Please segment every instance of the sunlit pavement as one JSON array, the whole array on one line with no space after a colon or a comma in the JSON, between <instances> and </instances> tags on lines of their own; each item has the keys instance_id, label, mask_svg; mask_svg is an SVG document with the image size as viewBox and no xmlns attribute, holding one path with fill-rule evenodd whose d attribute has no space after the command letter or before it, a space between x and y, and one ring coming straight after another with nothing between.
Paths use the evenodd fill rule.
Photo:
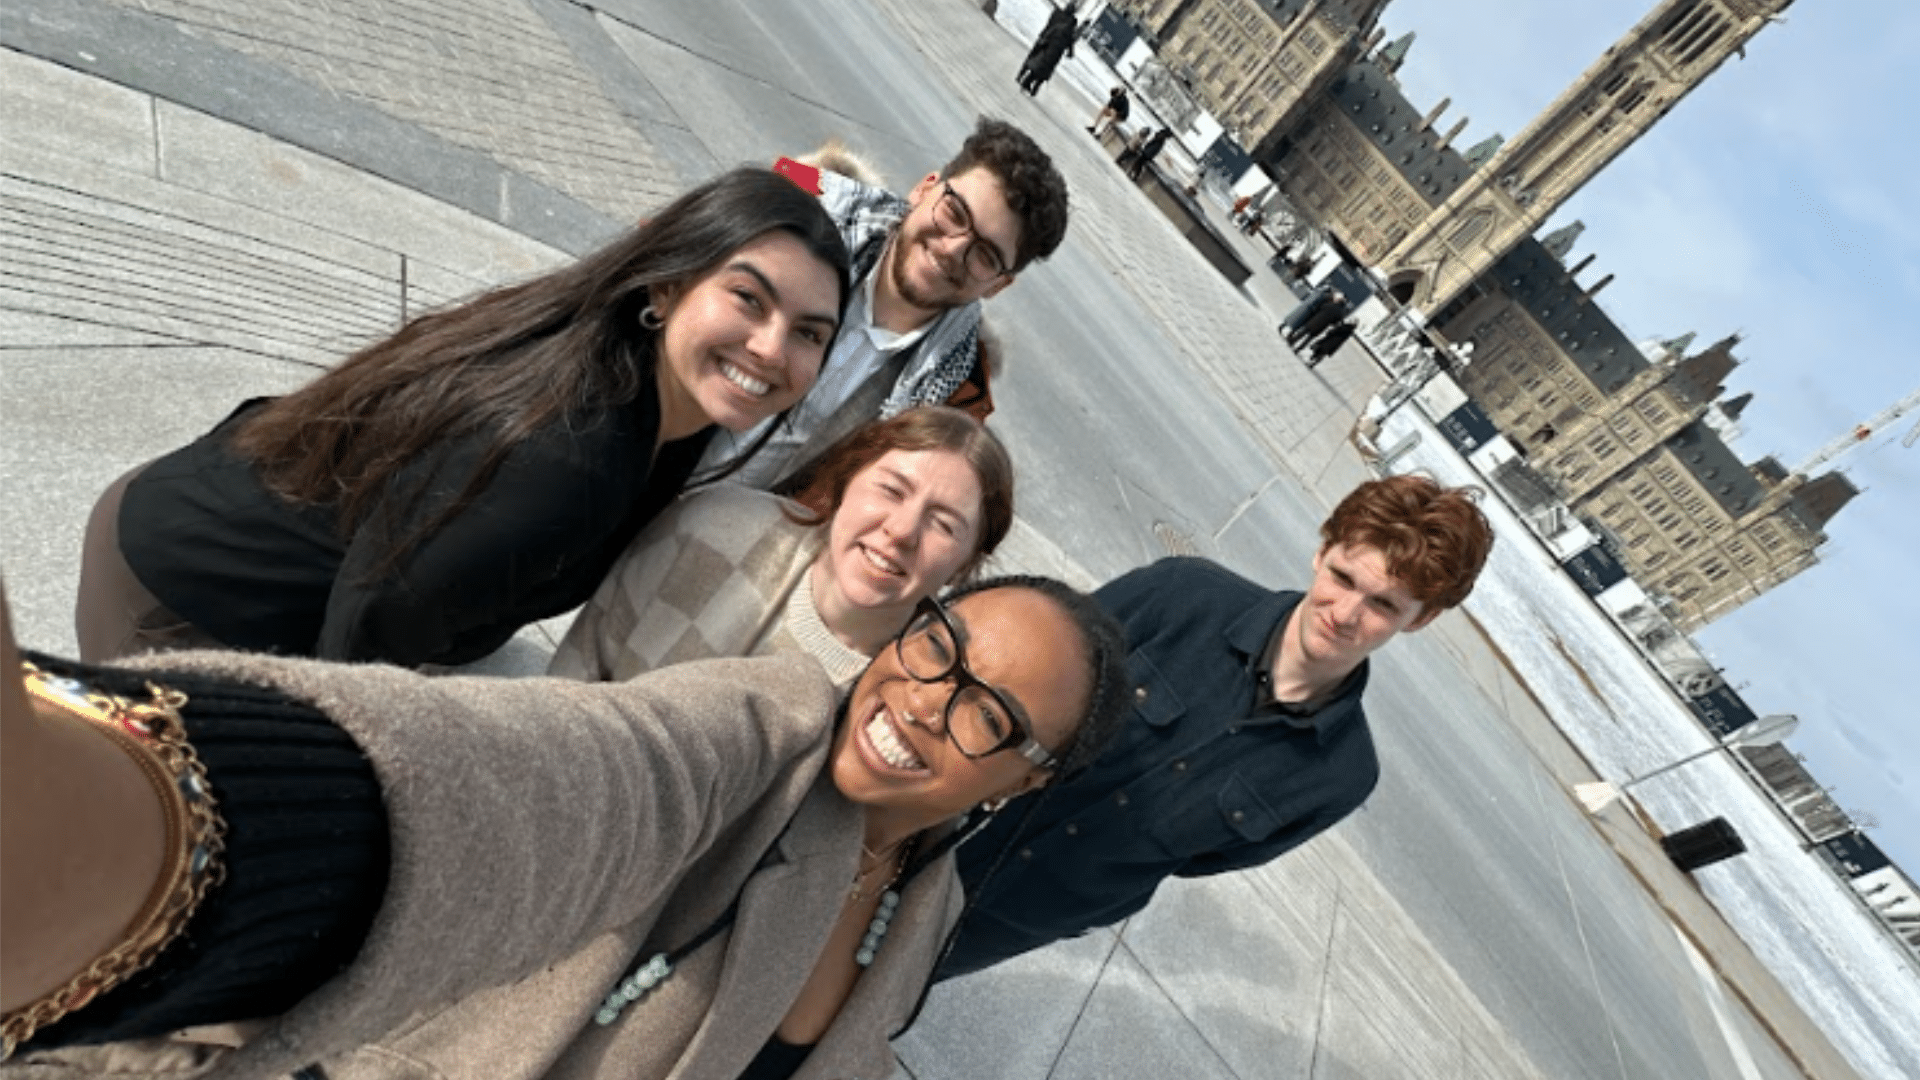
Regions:
<instances>
[{"instance_id":1,"label":"sunlit pavement","mask_svg":"<svg viewBox=\"0 0 1920 1080\"><path fill-rule=\"evenodd\" d=\"M5 367L0 467L6 585L25 641L69 652L80 534L94 494L126 469L198 435L245 397L282 392L417 310L557 264L713 170L847 139L902 188L945 159L979 111L1008 116L1047 145L1071 183L1075 218L1066 247L989 307L1010 356L996 421L1021 467L1021 524L999 563L1090 584L1169 551L1206 553L1276 586L1301 581L1323 510L1364 474L1346 433L1380 373L1357 347L1307 371L1274 334L1285 293L1263 278L1245 292L1222 283L1084 134L1096 104L1060 78L1032 100L1013 87L1023 44L962 0L823 0L817 3L513 0L330 0L326 4L198 0L13 0L0 15L0 206L0 346ZM1389 775L1369 808L1329 835L1258 871L1171 885L1136 919L939 989L920 1023L897 1044L913 1077L1786 1077L1851 1075L1639 827L1622 817L1588 821L1566 791L1588 773L1465 618L1451 614L1381 657L1369 703ZM483 667L511 674L538 670L556 627L532 628Z\"/></svg>"}]
</instances>

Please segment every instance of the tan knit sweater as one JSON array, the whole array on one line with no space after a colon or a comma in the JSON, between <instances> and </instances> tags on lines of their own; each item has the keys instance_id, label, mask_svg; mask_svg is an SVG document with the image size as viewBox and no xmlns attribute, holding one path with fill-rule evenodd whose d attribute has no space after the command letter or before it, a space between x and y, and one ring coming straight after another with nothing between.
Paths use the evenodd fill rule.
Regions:
<instances>
[{"instance_id":1,"label":"tan knit sweater","mask_svg":"<svg viewBox=\"0 0 1920 1080\"><path fill-rule=\"evenodd\" d=\"M550 675L593 681L627 679L659 667L705 658L801 651L819 661L837 685L849 685L869 659L845 645L824 626L814 607L806 574L824 543L824 528L798 525L786 513L798 505L759 490L721 483L683 496L638 535L576 618L548 666Z\"/></svg>"}]
</instances>

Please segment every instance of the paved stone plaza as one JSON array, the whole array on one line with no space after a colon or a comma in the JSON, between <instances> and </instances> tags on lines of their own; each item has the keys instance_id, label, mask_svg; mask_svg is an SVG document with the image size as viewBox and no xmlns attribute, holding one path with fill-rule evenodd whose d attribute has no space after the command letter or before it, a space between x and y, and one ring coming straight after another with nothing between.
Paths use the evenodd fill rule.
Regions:
<instances>
[{"instance_id":1,"label":"paved stone plaza","mask_svg":"<svg viewBox=\"0 0 1920 1080\"><path fill-rule=\"evenodd\" d=\"M1167 550L1199 550L1278 582L1311 551L1318 515L1365 473L1346 433L1382 373L1354 346L1310 371L1282 348L1274 331L1286 295L1267 278L1243 292L1221 282L1083 133L1096 105L1058 80L1035 101L1018 93L1011 78L1025 46L963 0L828 0L808 5L539 0L12 0L0 14L0 313L0 496L23 513L0 525L9 594L26 643L69 652L80 535L93 494L130 467L198 435L245 397L284 391L415 312L577 255L712 170L846 137L903 185L946 156L976 112L1008 116L1053 150L1074 194L1068 247L989 308L1014 357L997 420L1022 467L1022 521L999 563L1090 584ZM1566 791L1591 775L1464 615L1452 613L1381 660L1381 727L1428 716L1472 734L1475 781L1500 798L1456 827L1476 856L1525 876L1526 889L1420 880L1406 867L1465 855L1398 853L1397 800L1413 800L1422 780L1274 865L1217 879L1173 883L1135 920L941 988L899 1050L912 1077L1688 1078L1848 1080L1853 1074L1631 818L1586 819ZM556 630L534 627L486 666L511 673L537 670ZM1386 764L1420 776L1443 767L1423 759Z\"/></svg>"}]
</instances>

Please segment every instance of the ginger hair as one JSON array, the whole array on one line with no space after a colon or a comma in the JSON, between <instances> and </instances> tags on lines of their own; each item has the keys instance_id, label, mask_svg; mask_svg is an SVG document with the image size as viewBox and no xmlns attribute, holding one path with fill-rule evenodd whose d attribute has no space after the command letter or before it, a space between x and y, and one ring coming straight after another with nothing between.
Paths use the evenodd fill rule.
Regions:
<instances>
[{"instance_id":1,"label":"ginger hair","mask_svg":"<svg viewBox=\"0 0 1920 1080\"><path fill-rule=\"evenodd\" d=\"M1468 596L1491 550L1494 533L1478 505L1480 489L1468 487L1445 488L1427 476L1403 475L1365 482L1344 497L1321 527L1323 549L1337 545L1367 545L1383 552L1390 573L1430 612L1456 607Z\"/></svg>"}]
</instances>

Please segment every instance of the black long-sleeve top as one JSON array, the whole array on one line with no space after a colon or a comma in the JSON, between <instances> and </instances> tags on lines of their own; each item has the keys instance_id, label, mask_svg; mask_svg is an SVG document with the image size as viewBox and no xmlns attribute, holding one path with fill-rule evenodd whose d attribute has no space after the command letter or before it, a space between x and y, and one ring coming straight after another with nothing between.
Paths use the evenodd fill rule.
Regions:
<instances>
[{"instance_id":1,"label":"black long-sleeve top","mask_svg":"<svg viewBox=\"0 0 1920 1080\"><path fill-rule=\"evenodd\" d=\"M128 486L118 520L121 550L134 574L168 609L233 648L345 660L376 660L408 665L468 663L495 650L526 624L564 612L584 602L641 527L674 499L695 468L713 429L654 448L659 428L658 401L647 393L631 404L567 415L515 445L473 500L384 570L391 537L405 536L458 499L486 452L482 434L454 439L405 467L390 481L388 501L351 535L340 534L334 507L293 505L265 488L254 465L228 445L240 422L267 399L249 400L205 437L152 463Z\"/></svg>"}]
</instances>

